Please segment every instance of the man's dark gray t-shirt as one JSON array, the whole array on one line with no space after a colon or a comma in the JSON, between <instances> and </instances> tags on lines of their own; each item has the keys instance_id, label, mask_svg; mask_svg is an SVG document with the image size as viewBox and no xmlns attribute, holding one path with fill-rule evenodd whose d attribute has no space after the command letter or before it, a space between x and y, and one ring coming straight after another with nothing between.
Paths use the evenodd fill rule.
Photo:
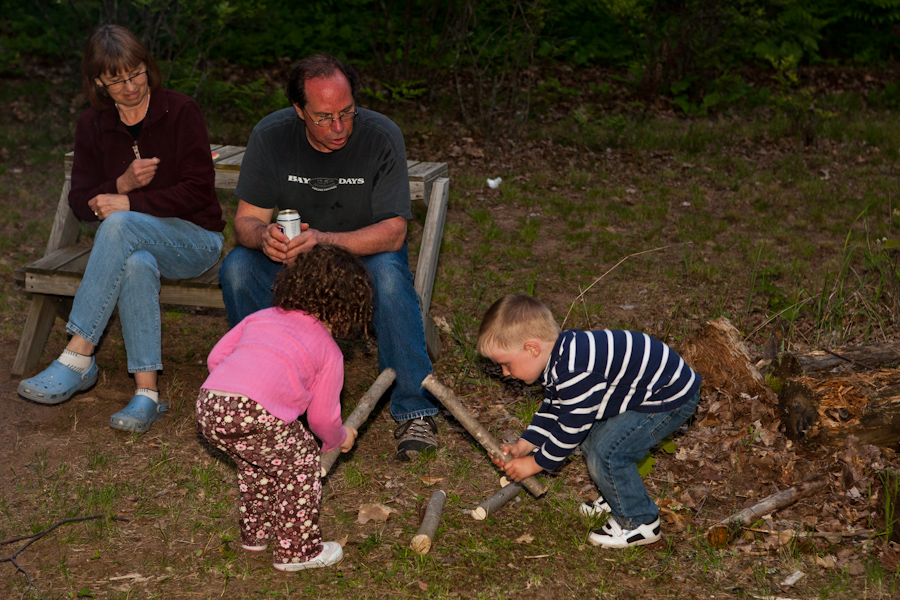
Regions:
<instances>
[{"instance_id":1,"label":"man's dark gray t-shirt","mask_svg":"<svg viewBox=\"0 0 900 600\"><path fill-rule=\"evenodd\" d=\"M307 139L305 122L299 118L294 108L287 108L268 115L255 126L248 143L235 193L238 198L259 208L296 209L305 223L320 231L341 232L353 231L396 216L412 218L404 139L398 127L386 117L374 111L358 108L352 132L344 148L330 153L321 152L312 147Z\"/></svg>"}]
</instances>

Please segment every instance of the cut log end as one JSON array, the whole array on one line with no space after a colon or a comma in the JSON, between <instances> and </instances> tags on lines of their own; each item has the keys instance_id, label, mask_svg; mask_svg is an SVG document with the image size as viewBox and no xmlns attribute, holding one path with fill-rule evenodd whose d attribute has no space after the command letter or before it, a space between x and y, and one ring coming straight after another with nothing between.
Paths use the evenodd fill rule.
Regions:
<instances>
[{"instance_id":1,"label":"cut log end","mask_svg":"<svg viewBox=\"0 0 900 600\"><path fill-rule=\"evenodd\" d=\"M446 493L441 490L436 490L432 495L427 507L418 531L412 540L410 546L412 550L420 554L428 553L437 531L446 498Z\"/></svg>"},{"instance_id":2,"label":"cut log end","mask_svg":"<svg viewBox=\"0 0 900 600\"><path fill-rule=\"evenodd\" d=\"M733 529L725 525L719 524L710 528L707 532L707 539L710 545L717 548L722 548L728 546L732 539L735 532Z\"/></svg>"},{"instance_id":3,"label":"cut log end","mask_svg":"<svg viewBox=\"0 0 900 600\"><path fill-rule=\"evenodd\" d=\"M412 538L410 545L411 549L418 554L427 554L430 550L432 544L432 540L428 535L422 534L418 534Z\"/></svg>"},{"instance_id":4,"label":"cut log end","mask_svg":"<svg viewBox=\"0 0 900 600\"><path fill-rule=\"evenodd\" d=\"M521 483L511 483L498 491L471 511L472 517L476 520L483 520L500 510L506 504L516 496L523 486Z\"/></svg>"}]
</instances>

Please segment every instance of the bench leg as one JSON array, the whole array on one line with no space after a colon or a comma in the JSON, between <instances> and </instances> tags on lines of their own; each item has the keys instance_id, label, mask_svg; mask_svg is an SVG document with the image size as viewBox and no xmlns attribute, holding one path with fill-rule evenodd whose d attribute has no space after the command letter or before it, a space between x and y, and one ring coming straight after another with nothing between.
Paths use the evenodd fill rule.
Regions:
<instances>
[{"instance_id":1,"label":"bench leg","mask_svg":"<svg viewBox=\"0 0 900 600\"><path fill-rule=\"evenodd\" d=\"M37 365L48 340L55 319L60 297L40 294L34 294L16 356L11 372L11 377L22 377L24 373Z\"/></svg>"},{"instance_id":2,"label":"bench leg","mask_svg":"<svg viewBox=\"0 0 900 600\"><path fill-rule=\"evenodd\" d=\"M423 323L425 332L427 352L432 362L436 362L440 356L442 349L442 342L437 328L433 321L427 313L423 319Z\"/></svg>"},{"instance_id":3,"label":"bench leg","mask_svg":"<svg viewBox=\"0 0 900 600\"><path fill-rule=\"evenodd\" d=\"M430 316L429 312L446 214L449 195L449 178L437 178L433 183L430 202L426 216L415 278L415 288L419 296L421 304L428 352L432 361L436 361L441 351L440 335Z\"/></svg>"}]
</instances>

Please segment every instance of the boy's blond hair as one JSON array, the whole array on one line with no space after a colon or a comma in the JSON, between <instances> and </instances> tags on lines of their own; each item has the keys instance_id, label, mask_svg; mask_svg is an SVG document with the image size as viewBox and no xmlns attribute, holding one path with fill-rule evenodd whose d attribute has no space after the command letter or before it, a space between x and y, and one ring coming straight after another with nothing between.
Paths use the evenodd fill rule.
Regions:
<instances>
[{"instance_id":1,"label":"boy's blond hair","mask_svg":"<svg viewBox=\"0 0 900 600\"><path fill-rule=\"evenodd\" d=\"M560 329L549 308L536 298L525 294L510 294L499 299L488 309L483 318L479 329L476 350L483 355L492 350L512 351L517 350L529 339L537 339L548 342L555 342L560 334Z\"/></svg>"}]
</instances>

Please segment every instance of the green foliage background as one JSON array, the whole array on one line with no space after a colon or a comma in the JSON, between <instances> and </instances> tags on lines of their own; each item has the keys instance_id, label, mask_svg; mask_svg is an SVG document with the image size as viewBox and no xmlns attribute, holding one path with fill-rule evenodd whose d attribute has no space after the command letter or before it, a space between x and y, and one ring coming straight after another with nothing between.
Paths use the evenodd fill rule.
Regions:
<instances>
[{"instance_id":1,"label":"green foliage background","mask_svg":"<svg viewBox=\"0 0 900 600\"><path fill-rule=\"evenodd\" d=\"M797 85L794 73L799 66L818 64L879 67L896 60L899 51L900 0L539 0L430 0L351 0L312 2L285 0L74 0L47 2L32 0L0 0L0 75L13 76L22 71L24 57L66 62L77 73L82 43L92 26L106 22L121 23L137 33L164 67L168 85L214 105L227 101L246 113L268 108L272 101L259 106L264 83L234 85L220 77L223 65L251 68L284 63L316 51L332 52L364 68L379 86L367 91L394 101L409 101L429 93L437 82L451 82L457 97L452 102L462 119L488 133L500 119L513 129L532 113L534 84L527 72L534 65L559 64L605 67L627 73L621 80L631 85L636 99L643 102L666 96L687 114L702 114L755 96L745 81L746 68L767 69L781 76L784 91Z\"/></svg>"}]
</instances>

